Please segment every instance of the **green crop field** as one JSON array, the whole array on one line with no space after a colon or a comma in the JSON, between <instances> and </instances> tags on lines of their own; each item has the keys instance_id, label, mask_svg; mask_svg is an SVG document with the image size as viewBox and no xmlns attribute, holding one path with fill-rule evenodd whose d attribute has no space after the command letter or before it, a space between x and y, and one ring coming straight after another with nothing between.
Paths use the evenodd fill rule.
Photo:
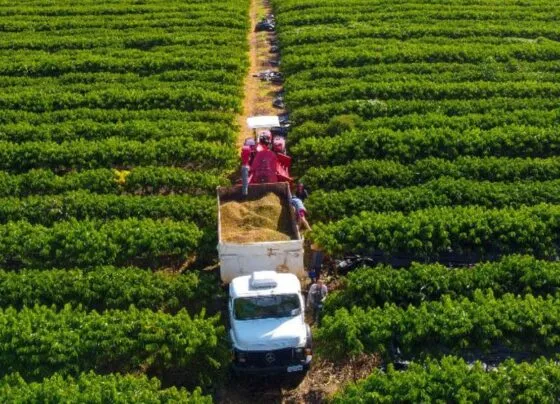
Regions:
<instances>
[{"instance_id":1,"label":"green crop field","mask_svg":"<svg viewBox=\"0 0 560 404\"><path fill-rule=\"evenodd\" d=\"M555 362L560 338L557 285L560 269L556 263L560 250L559 190L560 110L558 105L560 69L560 4L547 0L526 1L468 0L445 1L273 0L278 22L287 103L294 125L288 141L296 169L312 192L306 204L313 223L312 240L333 256L356 253L374 256L388 264L408 266L400 270L387 265L348 274L341 289L327 299L324 321L316 333L323 355L342 359L366 353L377 353L386 362L413 361L407 371L378 372L338 394L335 402L428 402L489 401L552 402L559 398L559 368ZM529 362L519 366L510 361L487 373L481 364L471 368L464 362L480 361L494 367L508 358ZM450 263L474 265L457 269L446 268Z\"/></svg>"},{"instance_id":2,"label":"green crop field","mask_svg":"<svg viewBox=\"0 0 560 404\"><path fill-rule=\"evenodd\" d=\"M387 368L346 386L329 398L336 402L555 402L560 396L560 263L560 3L548 0L270 0L276 19L286 104L291 120L287 151L293 158L293 173L312 190L306 205L313 230L305 235L334 259L350 253L373 256L381 265L357 269L341 279L325 303L322 324L313 328L319 358L336 364L373 354ZM238 165L239 117L247 111L244 81L250 71L250 13L265 15L263 0L0 0L0 402L211 402L227 394L226 372L230 357L225 320L217 313L226 301L216 272L198 270L217 262L216 186L230 184Z\"/></svg>"},{"instance_id":3,"label":"green crop field","mask_svg":"<svg viewBox=\"0 0 560 404\"><path fill-rule=\"evenodd\" d=\"M196 271L179 274L185 262L211 260L215 255L216 233L215 186L229 183L228 177L237 165L237 118L243 103L243 81L247 72L248 0L177 1L173 0L123 1L34 1L0 1L0 211L0 346L0 396L9 402L57 402L71 399L77 402L208 402L211 397L185 391L208 387L218 380L229 359L224 327L218 317L203 312L219 291L217 280Z\"/></svg>"}]
</instances>

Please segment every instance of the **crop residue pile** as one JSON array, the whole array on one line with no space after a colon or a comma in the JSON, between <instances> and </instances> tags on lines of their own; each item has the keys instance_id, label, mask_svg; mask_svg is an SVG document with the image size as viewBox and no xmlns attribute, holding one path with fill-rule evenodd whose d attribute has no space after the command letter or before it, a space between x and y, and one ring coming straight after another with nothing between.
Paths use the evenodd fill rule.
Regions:
<instances>
[{"instance_id":1,"label":"crop residue pile","mask_svg":"<svg viewBox=\"0 0 560 404\"><path fill-rule=\"evenodd\" d=\"M266 195L255 200L233 201L226 202L221 205L221 224L222 240L227 242L244 243L271 241L285 241L291 239L291 221L289 209L275 193L267 193Z\"/></svg>"}]
</instances>

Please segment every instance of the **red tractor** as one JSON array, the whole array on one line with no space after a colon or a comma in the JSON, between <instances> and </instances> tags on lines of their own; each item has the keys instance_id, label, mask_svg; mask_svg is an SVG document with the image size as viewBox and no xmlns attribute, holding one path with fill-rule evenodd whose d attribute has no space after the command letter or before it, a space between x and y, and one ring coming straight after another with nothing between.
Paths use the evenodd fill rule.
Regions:
<instances>
[{"instance_id":1,"label":"red tractor","mask_svg":"<svg viewBox=\"0 0 560 404\"><path fill-rule=\"evenodd\" d=\"M253 129L255 136L246 139L241 150L241 157L242 165L241 169L243 190L243 195L247 195L249 184L261 183L292 182L289 172L291 164L291 158L286 155L285 138L279 135L273 135L270 129L280 127L279 117L275 116L258 116L248 118L247 121L249 128Z\"/></svg>"}]
</instances>

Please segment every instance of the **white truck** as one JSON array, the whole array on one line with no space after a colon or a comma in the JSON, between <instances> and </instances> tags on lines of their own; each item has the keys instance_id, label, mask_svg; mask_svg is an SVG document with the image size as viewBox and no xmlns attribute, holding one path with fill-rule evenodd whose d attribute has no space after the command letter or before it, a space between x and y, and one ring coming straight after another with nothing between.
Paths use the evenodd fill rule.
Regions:
<instances>
[{"instance_id":1,"label":"white truck","mask_svg":"<svg viewBox=\"0 0 560 404\"><path fill-rule=\"evenodd\" d=\"M222 281L229 285L229 301L228 306L230 326L230 336L233 354L233 368L236 373L253 373L258 374L291 373L304 375L309 368L312 358L312 342L310 329L304 320L305 303L301 290L300 279L305 278L303 240L298 230L294 214L288 204L291 197L288 183L279 183L255 184L250 186L248 197L254 199L271 192L275 193L288 206L293 233L291 240L281 241L266 241L243 243L226 242L222 236L222 213L220 208L223 203L243 200L242 187L218 188L218 223L219 241L218 248Z\"/></svg>"}]
</instances>

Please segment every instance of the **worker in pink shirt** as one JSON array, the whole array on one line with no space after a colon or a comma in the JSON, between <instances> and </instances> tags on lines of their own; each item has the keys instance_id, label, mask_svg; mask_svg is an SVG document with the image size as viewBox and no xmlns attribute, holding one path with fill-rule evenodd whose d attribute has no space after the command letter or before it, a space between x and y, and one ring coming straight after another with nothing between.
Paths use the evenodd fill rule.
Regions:
<instances>
[{"instance_id":1,"label":"worker in pink shirt","mask_svg":"<svg viewBox=\"0 0 560 404\"><path fill-rule=\"evenodd\" d=\"M311 230L311 228L309 224L306 219L306 210L304 205L301 199L295 196L291 198L291 203L295 210L296 214L296 216L300 230L303 226L306 230Z\"/></svg>"}]
</instances>

